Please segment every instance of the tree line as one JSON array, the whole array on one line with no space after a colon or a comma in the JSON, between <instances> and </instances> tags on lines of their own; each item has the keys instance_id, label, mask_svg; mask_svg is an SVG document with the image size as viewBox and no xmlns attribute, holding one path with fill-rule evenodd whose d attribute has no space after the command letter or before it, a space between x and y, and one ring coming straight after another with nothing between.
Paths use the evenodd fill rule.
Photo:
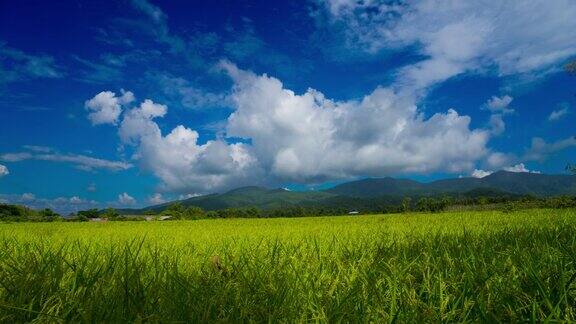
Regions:
<instances>
[{"instance_id":1,"label":"tree line","mask_svg":"<svg viewBox=\"0 0 576 324\"><path fill-rule=\"evenodd\" d=\"M50 209L35 210L21 205L0 204L0 221L16 221L45 222L62 221L63 217L57 213Z\"/></svg>"},{"instance_id":2,"label":"tree line","mask_svg":"<svg viewBox=\"0 0 576 324\"><path fill-rule=\"evenodd\" d=\"M449 196L437 197L421 197L417 198L405 197L398 203L392 204L387 200L381 202L377 199L367 200L359 204L357 199L355 205L347 206L296 206L290 205L269 209L262 209L255 207L247 207L227 208L208 211L196 206L185 206L179 202L174 203L161 211L148 210L142 215L123 215L113 208L109 208L101 210L93 209L80 211L65 218L50 209L34 210L20 205L0 204L0 221L11 221L18 222L22 221L39 222L68 221L88 221L92 219L99 219L113 221L141 221L148 217L155 219L165 216L172 220L187 220L229 218L258 218L303 217L347 215L352 211L356 214L379 214L421 212L435 213L448 210L471 209L488 209L510 211L531 208L576 208L576 196L562 196L543 198L527 195L515 197L502 196L454 197Z\"/></svg>"}]
</instances>

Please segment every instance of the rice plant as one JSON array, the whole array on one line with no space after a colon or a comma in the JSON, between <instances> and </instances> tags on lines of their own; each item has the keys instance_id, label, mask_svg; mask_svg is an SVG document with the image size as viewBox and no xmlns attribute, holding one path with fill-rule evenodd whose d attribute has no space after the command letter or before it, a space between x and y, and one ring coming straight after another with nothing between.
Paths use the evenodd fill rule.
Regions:
<instances>
[{"instance_id":1,"label":"rice plant","mask_svg":"<svg viewBox=\"0 0 576 324\"><path fill-rule=\"evenodd\" d=\"M237 321L272 322L353 322L576 321L576 210L536 210L506 213L495 211L283 219L231 219L161 222L57 223L0 223L0 322L233 322Z\"/></svg>"}]
</instances>

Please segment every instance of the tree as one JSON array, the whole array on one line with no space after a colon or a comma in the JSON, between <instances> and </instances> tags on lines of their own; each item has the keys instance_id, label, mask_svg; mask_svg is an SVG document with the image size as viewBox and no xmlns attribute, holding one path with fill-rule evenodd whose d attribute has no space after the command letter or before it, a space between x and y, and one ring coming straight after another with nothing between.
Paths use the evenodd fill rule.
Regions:
<instances>
[{"instance_id":1,"label":"tree","mask_svg":"<svg viewBox=\"0 0 576 324\"><path fill-rule=\"evenodd\" d=\"M97 209L90 209L88 210L80 211L77 213L78 217L93 218L98 218L100 215Z\"/></svg>"},{"instance_id":2,"label":"tree","mask_svg":"<svg viewBox=\"0 0 576 324\"><path fill-rule=\"evenodd\" d=\"M190 206L186 208L185 209L182 215L182 218L187 219L198 219L203 218L205 213L203 209L199 207L195 206Z\"/></svg>"},{"instance_id":3,"label":"tree","mask_svg":"<svg viewBox=\"0 0 576 324\"><path fill-rule=\"evenodd\" d=\"M32 215L32 211L26 207L18 205L0 204L0 220L11 221L18 221L25 220Z\"/></svg>"},{"instance_id":4,"label":"tree","mask_svg":"<svg viewBox=\"0 0 576 324\"><path fill-rule=\"evenodd\" d=\"M108 208L102 213L102 217L106 218L110 220L114 220L120 217L120 215L116 209L112 208Z\"/></svg>"},{"instance_id":5,"label":"tree","mask_svg":"<svg viewBox=\"0 0 576 324\"><path fill-rule=\"evenodd\" d=\"M180 202L176 202L169 205L168 208L161 212L160 215L171 216L175 219L180 219L184 218L186 210L186 208Z\"/></svg>"},{"instance_id":6,"label":"tree","mask_svg":"<svg viewBox=\"0 0 576 324\"><path fill-rule=\"evenodd\" d=\"M409 212L411 208L411 203L412 199L409 197L404 197L402 201L402 207L401 205L402 212Z\"/></svg>"},{"instance_id":7,"label":"tree","mask_svg":"<svg viewBox=\"0 0 576 324\"><path fill-rule=\"evenodd\" d=\"M212 218L212 219L220 217L219 216L219 214L215 211L208 211L207 213L206 211L205 217L208 218Z\"/></svg>"},{"instance_id":8,"label":"tree","mask_svg":"<svg viewBox=\"0 0 576 324\"><path fill-rule=\"evenodd\" d=\"M39 215L42 221L53 221L60 220L61 216L55 212L48 208L47 208L38 212Z\"/></svg>"}]
</instances>

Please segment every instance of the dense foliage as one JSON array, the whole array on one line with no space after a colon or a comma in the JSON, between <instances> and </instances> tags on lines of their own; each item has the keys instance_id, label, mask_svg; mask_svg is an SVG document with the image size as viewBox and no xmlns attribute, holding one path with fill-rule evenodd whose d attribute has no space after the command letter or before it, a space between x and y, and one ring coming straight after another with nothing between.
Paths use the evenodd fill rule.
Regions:
<instances>
[{"instance_id":1,"label":"dense foliage","mask_svg":"<svg viewBox=\"0 0 576 324\"><path fill-rule=\"evenodd\" d=\"M0 321L5 322L295 322L395 322L410 323L433 322L574 322L576 318L576 215L574 209L552 210L532 209L504 214L496 211L429 214L422 213L381 216L263 219L222 219L193 221L121 223L62 223L0 224Z\"/></svg>"},{"instance_id":2,"label":"dense foliage","mask_svg":"<svg viewBox=\"0 0 576 324\"><path fill-rule=\"evenodd\" d=\"M226 218L266 218L289 217L307 217L337 215L346 215L353 211L359 214L380 214L418 212L430 212L434 213L449 210L496 210L509 211L536 208L571 208L576 207L576 196L564 196L541 198L530 196L497 196L459 197L444 196L440 197L419 197L413 198L407 197L396 203L391 203L389 199L360 199L350 198L345 204L328 206L318 205L300 206L286 205L281 208L267 209L260 209L255 207L227 208L218 210L206 211L197 206L186 206L179 202L168 205L165 209L159 212L147 210L145 215L121 215L114 207L101 210L95 209L80 211L65 220L72 221L106 220L115 221L135 221L147 219L160 220L162 216L170 216L163 219L178 220L188 220ZM0 204L0 221L52 221L64 219L49 209L37 211L21 206L14 205Z\"/></svg>"},{"instance_id":3,"label":"dense foliage","mask_svg":"<svg viewBox=\"0 0 576 324\"><path fill-rule=\"evenodd\" d=\"M0 204L0 221L17 221L15 222L24 221L47 221L49 222L62 220L61 216L50 209L45 209L37 211L23 206L15 205L4 204Z\"/></svg>"},{"instance_id":4,"label":"dense foliage","mask_svg":"<svg viewBox=\"0 0 576 324\"><path fill-rule=\"evenodd\" d=\"M416 211L421 212L438 212L466 207L471 207L463 209L496 210L502 210L507 211L534 208L565 208L576 207L576 197L568 196L541 198L527 196L511 198L504 196L486 197L488 196L455 198L448 196L442 197L424 197L413 199L407 197L397 204L391 204L386 200L381 201L377 199L362 199L362 204L352 203L348 207L342 206L286 206L282 208L262 210L255 207L235 208L229 208L213 211L205 211L195 205L187 207L179 203L171 204L158 215L168 215L176 219L232 218L265 218L288 217L306 217L336 215L345 215L354 210L361 214L372 214L403 213Z\"/></svg>"}]
</instances>

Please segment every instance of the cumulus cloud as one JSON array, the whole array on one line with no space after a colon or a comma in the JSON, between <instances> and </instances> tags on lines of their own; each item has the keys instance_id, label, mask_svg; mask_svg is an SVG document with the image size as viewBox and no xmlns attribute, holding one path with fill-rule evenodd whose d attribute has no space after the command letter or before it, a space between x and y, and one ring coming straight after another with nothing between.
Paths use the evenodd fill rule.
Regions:
<instances>
[{"instance_id":1,"label":"cumulus cloud","mask_svg":"<svg viewBox=\"0 0 576 324\"><path fill-rule=\"evenodd\" d=\"M157 204L161 204L165 202L166 201L163 197L161 193L156 193L151 196L150 195L149 200L148 198L149 203L156 205Z\"/></svg>"},{"instance_id":2,"label":"cumulus cloud","mask_svg":"<svg viewBox=\"0 0 576 324\"><path fill-rule=\"evenodd\" d=\"M523 162L512 166L506 167L503 169L504 171L520 173L540 173L540 171L531 170L527 169Z\"/></svg>"},{"instance_id":3,"label":"cumulus cloud","mask_svg":"<svg viewBox=\"0 0 576 324\"><path fill-rule=\"evenodd\" d=\"M480 169L475 169L471 174L472 177L477 178L483 178L493 173L493 171L488 171Z\"/></svg>"},{"instance_id":4,"label":"cumulus cloud","mask_svg":"<svg viewBox=\"0 0 576 324\"><path fill-rule=\"evenodd\" d=\"M248 184L258 181L258 170L257 162L250 152L250 146L242 143L234 143L230 144L220 139L209 141L203 144L198 142L199 136L197 132L182 125L176 127L165 136L153 119L165 116L167 110L166 106L157 104L149 100L145 100L141 105L126 112L119 128L119 135L123 143L135 147L135 153L132 158L139 162L140 167L155 174L169 190L178 191L212 191L244 184Z\"/></svg>"},{"instance_id":5,"label":"cumulus cloud","mask_svg":"<svg viewBox=\"0 0 576 324\"><path fill-rule=\"evenodd\" d=\"M500 152L491 152L486 159L488 166L495 169L499 169L503 167L512 163L517 159L515 155L511 154L508 154Z\"/></svg>"},{"instance_id":6,"label":"cumulus cloud","mask_svg":"<svg viewBox=\"0 0 576 324\"><path fill-rule=\"evenodd\" d=\"M227 94L210 92L195 86L190 82L183 78L165 74L156 77L157 81L165 94L169 97L179 100L180 104L184 107L195 110L200 110L227 106L230 104Z\"/></svg>"},{"instance_id":7,"label":"cumulus cloud","mask_svg":"<svg viewBox=\"0 0 576 324\"><path fill-rule=\"evenodd\" d=\"M544 0L510 1L495 3L485 0L480 1L472 0L459 1L427 0L408 2L337 0L326 0L326 9L333 23L344 24L348 43L368 52L376 52L382 49L395 49L416 46L426 58L401 70L399 80L406 86L418 89L424 88L465 72L488 73L494 72L502 76L537 72L541 75L558 68L558 64L576 54L576 2L569 0L548 1Z\"/></svg>"},{"instance_id":8,"label":"cumulus cloud","mask_svg":"<svg viewBox=\"0 0 576 324\"><path fill-rule=\"evenodd\" d=\"M135 148L132 157L142 169L149 171L161 179L165 189L172 191L201 193L217 191L248 184L276 184L284 181L310 183L361 176L377 176L407 172L432 172L437 171L458 172L471 170L477 161L490 153L486 146L491 134L490 129L470 129L470 117L460 115L453 109L427 117L417 109L416 97L390 88L378 88L360 100L336 101L327 98L317 90L310 89L301 95L285 88L279 79L239 69L231 62L223 61L219 67L232 78L234 85L230 97L234 111L225 122L225 137L201 143L197 132L180 124L164 136L155 119L166 116L167 107L147 99L139 106L125 111L118 132L122 143ZM239 137L243 142L232 141Z\"/></svg>"},{"instance_id":9,"label":"cumulus cloud","mask_svg":"<svg viewBox=\"0 0 576 324\"><path fill-rule=\"evenodd\" d=\"M111 171L116 171L127 170L133 166L129 163L118 161L113 161L75 154L51 153L21 152L14 153L10 153L0 154L0 161L12 162L16 162L28 160L36 160L67 163L71 163L81 170L90 171L98 169L103 169Z\"/></svg>"},{"instance_id":10,"label":"cumulus cloud","mask_svg":"<svg viewBox=\"0 0 576 324\"><path fill-rule=\"evenodd\" d=\"M3 165L0 164L0 178L9 174L10 173L7 167Z\"/></svg>"},{"instance_id":11,"label":"cumulus cloud","mask_svg":"<svg viewBox=\"0 0 576 324\"><path fill-rule=\"evenodd\" d=\"M241 70L229 62L222 62L221 66L234 80L235 85L231 96L235 110L228 119L227 135L251 140L256 158L261 162L268 173L284 181L311 182L358 176L375 176L404 172L426 172L442 170L452 172L471 169L475 161L487 154L486 145L490 135L488 130L470 130L470 117L460 115L452 108L445 113L438 113L428 118L418 111L414 97L400 94L389 88L378 88L360 100L339 102L328 99L320 92L311 89L300 95L284 87L281 81L275 78Z\"/></svg>"},{"instance_id":12,"label":"cumulus cloud","mask_svg":"<svg viewBox=\"0 0 576 324\"><path fill-rule=\"evenodd\" d=\"M555 153L572 147L576 147L576 137L570 137L552 142L548 142L541 138L537 137L532 139L531 146L522 153L517 155L512 153L492 152L488 154L484 161L486 167L492 170L503 170L513 172L522 172L541 173L538 171L530 170L526 168L524 162L531 161L542 162ZM493 172L479 169L477 174L481 175L481 172Z\"/></svg>"},{"instance_id":13,"label":"cumulus cloud","mask_svg":"<svg viewBox=\"0 0 576 324\"><path fill-rule=\"evenodd\" d=\"M489 124L493 135L499 135L501 134L505 131L506 127L506 125L501 114L493 114L495 115L491 115Z\"/></svg>"},{"instance_id":14,"label":"cumulus cloud","mask_svg":"<svg viewBox=\"0 0 576 324\"><path fill-rule=\"evenodd\" d=\"M31 193L23 193L21 197L22 201L27 202L32 201L36 199L35 195Z\"/></svg>"},{"instance_id":15,"label":"cumulus cloud","mask_svg":"<svg viewBox=\"0 0 576 324\"><path fill-rule=\"evenodd\" d=\"M524 163L518 163L518 164L502 168L502 170L510 172L521 173L534 173L538 174L541 173L540 171L530 170L526 167ZM494 173L494 171L478 169L475 169L471 174L472 177L478 178L482 178Z\"/></svg>"},{"instance_id":16,"label":"cumulus cloud","mask_svg":"<svg viewBox=\"0 0 576 324\"><path fill-rule=\"evenodd\" d=\"M135 198L134 198L125 192L123 193L118 195L118 203L120 203L122 205L134 205L136 202Z\"/></svg>"},{"instance_id":17,"label":"cumulus cloud","mask_svg":"<svg viewBox=\"0 0 576 324\"><path fill-rule=\"evenodd\" d=\"M104 124L116 124L122 111L122 106L130 103L135 100L133 92L121 90L121 95L117 97L115 92L109 91L104 91L99 93L89 100L85 101L85 108L89 111L88 118L92 123L93 125Z\"/></svg>"},{"instance_id":18,"label":"cumulus cloud","mask_svg":"<svg viewBox=\"0 0 576 324\"><path fill-rule=\"evenodd\" d=\"M565 103L560 105L559 109L552 111L548 118L549 121L557 121L561 119L567 115L570 111L569 109L569 105Z\"/></svg>"},{"instance_id":19,"label":"cumulus cloud","mask_svg":"<svg viewBox=\"0 0 576 324\"><path fill-rule=\"evenodd\" d=\"M571 137L560 140L550 143L546 142L543 138L536 137L532 139L531 146L524 155L523 160L530 161L543 161L547 159L549 155L562 150L572 147L576 146L576 137Z\"/></svg>"},{"instance_id":20,"label":"cumulus cloud","mask_svg":"<svg viewBox=\"0 0 576 324\"><path fill-rule=\"evenodd\" d=\"M494 96L487 101L483 108L489 110L492 114L490 117L489 123L491 130L494 135L500 135L504 132L506 128L506 124L502 116L513 113L515 110L509 107L510 103L513 101L513 97L506 95L500 97Z\"/></svg>"},{"instance_id":21,"label":"cumulus cloud","mask_svg":"<svg viewBox=\"0 0 576 324\"><path fill-rule=\"evenodd\" d=\"M70 198L69 201L72 204L81 204L83 201L80 197L76 196L74 196Z\"/></svg>"},{"instance_id":22,"label":"cumulus cloud","mask_svg":"<svg viewBox=\"0 0 576 324\"><path fill-rule=\"evenodd\" d=\"M197 193L186 193L188 194L183 194L179 195L178 200L184 200L192 198L201 196L201 194Z\"/></svg>"},{"instance_id":23,"label":"cumulus cloud","mask_svg":"<svg viewBox=\"0 0 576 324\"><path fill-rule=\"evenodd\" d=\"M488 100L485 107L493 113L504 114L509 114L514 112L514 109L509 108L510 103L513 101L513 97L507 95L500 97L494 96L490 99Z\"/></svg>"},{"instance_id":24,"label":"cumulus cloud","mask_svg":"<svg viewBox=\"0 0 576 324\"><path fill-rule=\"evenodd\" d=\"M226 60L218 65L234 81L230 97L234 111L223 124L224 132L214 140L200 142L198 132L181 124L164 134L155 120L167 115L167 106L146 99L138 106L125 111L119 124L118 133L123 144L134 149L132 158L144 170L151 172L162 181L162 190L184 193L188 192L201 193L213 192L250 184L277 184L285 182L312 183L363 176L379 176L402 173L449 172L471 172L478 161L484 161L492 170L512 165L515 170L519 161L533 161L540 157L572 145L573 139L549 145L535 141L532 147L522 158L488 149L487 144L491 137L505 131L505 124L501 117L510 110L511 96L493 97L486 106L499 114L493 114L488 128L471 129L470 117L460 115L453 109L427 116L418 109L419 93L390 88L379 87L359 100L337 101L328 98L313 88L299 95L286 87L276 78L241 69ZM491 172L477 169L476 175Z\"/></svg>"}]
</instances>

